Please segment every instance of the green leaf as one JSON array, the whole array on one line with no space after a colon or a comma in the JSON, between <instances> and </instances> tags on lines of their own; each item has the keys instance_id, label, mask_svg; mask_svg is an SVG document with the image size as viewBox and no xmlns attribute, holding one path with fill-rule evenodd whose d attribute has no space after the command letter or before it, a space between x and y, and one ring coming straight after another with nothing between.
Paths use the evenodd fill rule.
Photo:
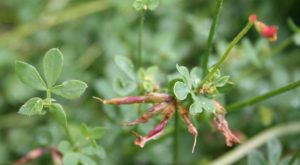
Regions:
<instances>
[{"instance_id":1,"label":"green leaf","mask_svg":"<svg viewBox=\"0 0 300 165\"><path fill-rule=\"evenodd\" d=\"M159 0L149 0L148 8L151 10L155 10L158 6L160 2Z\"/></svg>"},{"instance_id":2,"label":"green leaf","mask_svg":"<svg viewBox=\"0 0 300 165\"><path fill-rule=\"evenodd\" d=\"M198 100L200 104L202 104L203 109L207 112L210 113L214 113L216 109L215 104L215 102L211 99L209 99L203 96L199 96L198 98L199 98Z\"/></svg>"},{"instance_id":3,"label":"green leaf","mask_svg":"<svg viewBox=\"0 0 300 165\"><path fill-rule=\"evenodd\" d=\"M192 83L193 87L196 88L199 86L201 80L202 74L202 70L200 68L196 67L195 67L191 70L190 74L190 76Z\"/></svg>"},{"instance_id":4,"label":"green leaf","mask_svg":"<svg viewBox=\"0 0 300 165\"><path fill-rule=\"evenodd\" d=\"M267 142L268 155L268 159L269 165L276 165L278 161L279 162L282 150L282 148L281 144L278 139L272 139Z\"/></svg>"},{"instance_id":5,"label":"green leaf","mask_svg":"<svg viewBox=\"0 0 300 165\"><path fill-rule=\"evenodd\" d=\"M146 10L148 9L153 10L157 8L160 2L160 0L135 0L133 4L133 7L138 11L144 9L142 10Z\"/></svg>"},{"instance_id":6,"label":"green leaf","mask_svg":"<svg viewBox=\"0 0 300 165\"><path fill-rule=\"evenodd\" d=\"M217 87L222 87L226 85L228 83L230 76L223 76L219 78L214 82L214 85Z\"/></svg>"},{"instance_id":7,"label":"green leaf","mask_svg":"<svg viewBox=\"0 0 300 165\"><path fill-rule=\"evenodd\" d=\"M125 80L120 77L116 77L115 79L114 77L113 83L113 87L114 91L115 91L120 95L127 95L135 91L137 87L136 82L135 82L131 80Z\"/></svg>"},{"instance_id":8,"label":"green leaf","mask_svg":"<svg viewBox=\"0 0 300 165\"><path fill-rule=\"evenodd\" d=\"M27 85L35 89L40 90L46 90L47 88L47 86L41 77L39 73L34 66L31 65L27 63L19 61L16 61L15 64L15 68L17 75L22 82Z\"/></svg>"},{"instance_id":9,"label":"green leaf","mask_svg":"<svg viewBox=\"0 0 300 165\"><path fill-rule=\"evenodd\" d=\"M91 128L87 126L87 125L83 123L81 126L81 131L84 136L94 138L92 139L97 139L101 138L104 134L106 130L104 127L95 127Z\"/></svg>"},{"instance_id":10,"label":"green leaf","mask_svg":"<svg viewBox=\"0 0 300 165\"><path fill-rule=\"evenodd\" d=\"M102 159L106 158L106 153L104 149L102 148L104 147L99 146L95 147L97 148L89 146L82 149L83 154L84 152L87 156L88 155L92 156L95 155L100 158Z\"/></svg>"},{"instance_id":11,"label":"green leaf","mask_svg":"<svg viewBox=\"0 0 300 165\"><path fill-rule=\"evenodd\" d=\"M43 102L41 98L35 97L30 99L25 103L25 104L21 106L20 111L19 109L18 113L29 116L36 115L43 115L46 113L42 111L43 109Z\"/></svg>"},{"instance_id":12,"label":"green leaf","mask_svg":"<svg viewBox=\"0 0 300 165\"><path fill-rule=\"evenodd\" d=\"M81 159L81 155L79 153L73 152L69 152L65 154L64 153L63 160L63 164L66 165L78 165L78 163L79 163Z\"/></svg>"},{"instance_id":13,"label":"green leaf","mask_svg":"<svg viewBox=\"0 0 300 165\"><path fill-rule=\"evenodd\" d=\"M43 66L45 78L48 85L48 87L52 87L57 81L61 73L61 72L63 65L63 56L59 49L55 48L51 48L48 52L47 51L43 59Z\"/></svg>"},{"instance_id":14,"label":"green leaf","mask_svg":"<svg viewBox=\"0 0 300 165\"><path fill-rule=\"evenodd\" d=\"M194 101L193 104L190 105L189 110L189 111L191 115L195 115L202 112L203 111L202 107L203 108L201 103L200 103L196 101Z\"/></svg>"},{"instance_id":15,"label":"green leaf","mask_svg":"<svg viewBox=\"0 0 300 165\"><path fill-rule=\"evenodd\" d=\"M136 77L135 76L133 63L125 56L115 56L115 58L114 59L116 64L122 72L126 74L131 80L136 80Z\"/></svg>"},{"instance_id":16,"label":"green leaf","mask_svg":"<svg viewBox=\"0 0 300 165\"><path fill-rule=\"evenodd\" d=\"M83 154L80 154L80 162L84 165L96 165L95 161L89 157Z\"/></svg>"},{"instance_id":17,"label":"green leaf","mask_svg":"<svg viewBox=\"0 0 300 165\"><path fill-rule=\"evenodd\" d=\"M72 146L71 146L70 142L66 141L61 141L58 146L58 150L63 153L68 153L66 152L70 151Z\"/></svg>"},{"instance_id":18,"label":"green leaf","mask_svg":"<svg viewBox=\"0 0 300 165\"><path fill-rule=\"evenodd\" d=\"M247 159L248 165L266 165L266 163L261 152L257 151L253 151L249 153Z\"/></svg>"},{"instance_id":19,"label":"green leaf","mask_svg":"<svg viewBox=\"0 0 300 165\"><path fill-rule=\"evenodd\" d=\"M75 99L80 97L84 92L87 87L87 84L79 80L69 80L64 82L60 85L53 87L52 91L53 93L68 99Z\"/></svg>"},{"instance_id":20,"label":"green leaf","mask_svg":"<svg viewBox=\"0 0 300 165\"><path fill-rule=\"evenodd\" d=\"M295 44L298 46L300 46L300 32L297 32L297 33L293 35L293 39Z\"/></svg>"},{"instance_id":21,"label":"green leaf","mask_svg":"<svg viewBox=\"0 0 300 165\"><path fill-rule=\"evenodd\" d=\"M187 96L190 91L189 86L184 83L179 81L175 83L174 88L174 93L176 97L178 100L182 100L186 99Z\"/></svg>"},{"instance_id":22,"label":"green leaf","mask_svg":"<svg viewBox=\"0 0 300 165\"><path fill-rule=\"evenodd\" d=\"M55 119L56 120L63 126L67 126L67 117L65 112L63 108L60 104L54 103L52 104L51 105L49 109L50 113L52 114Z\"/></svg>"}]
</instances>

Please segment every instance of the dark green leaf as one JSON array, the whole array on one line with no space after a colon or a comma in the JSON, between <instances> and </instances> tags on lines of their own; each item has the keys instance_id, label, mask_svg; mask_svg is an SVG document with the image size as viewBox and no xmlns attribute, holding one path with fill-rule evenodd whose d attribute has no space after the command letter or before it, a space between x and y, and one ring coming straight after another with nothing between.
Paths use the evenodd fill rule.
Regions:
<instances>
[{"instance_id":1,"label":"dark green leaf","mask_svg":"<svg viewBox=\"0 0 300 165\"><path fill-rule=\"evenodd\" d=\"M52 48L54 49L50 49L45 55L43 59L43 65L45 78L47 82L48 86L48 87L52 87L57 81L61 73L61 72L63 65L63 56L61 52L56 48Z\"/></svg>"},{"instance_id":2,"label":"dark green leaf","mask_svg":"<svg viewBox=\"0 0 300 165\"><path fill-rule=\"evenodd\" d=\"M266 162L263 157L262 153L258 151L253 151L249 153L247 159L248 165L267 165Z\"/></svg>"},{"instance_id":3,"label":"dark green leaf","mask_svg":"<svg viewBox=\"0 0 300 165\"><path fill-rule=\"evenodd\" d=\"M41 77L39 73L34 66L31 65L24 62L18 61L16 61L15 65L15 69L18 76L21 81L25 84L35 89L40 90L46 90L47 88L47 86Z\"/></svg>"},{"instance_id":4,"label":"dark green leaf","mask_svg":"<svg viewBox=\"0 0 300 165\"><path fill-rule=\"evenodd\" d=\"M18 113L29 116L36 115L42 115L46 113L42 111L43 109L43 102L41 98L34 97L36 98L32 98L28 100L25 104L21 106L20 111L19 109Z\"/></svg>"},{"instance_id":5,"label":"dark green leaf","mask_svg":"<svg viewBox=\"0 0 300 165\"><path fill-rule=\"evenodd\" d=\"M125 56L116 56L114 59L116 64L122 72L126 74L131 80L136 80L136 77L135 76L133 63Z\"/></svg>"},{"instance_id":6,"label":"dark green leaf","mask_svg":"<svg viewBox=\"0 0 300 165\"><path fill-rule=\"evenodd\" d=\"M51 104L51 105L49 109L50 112L53 116L59 123L60 124L63 126L67 126L67 117L65 111L64 111L62 106L60 104L55 103Z\"/></svg>"},{"instance_id":7,"label":"dark green leaf","mask_svg":"<svg viewBox=\"0 0 300 165\"><path fill-rule=\"evenodd\" d=\"M84 92L87 87L87 84L81 81L77 80L69 80L64 82L60 85L53 87L52 92L58 95L68 99L75 99L80 97Z\"/></svg>"},{"instance_id":8,"label":"dark green leaf","mask_svg":"<svg viewBox=\"0 0 300 165\"><path fill-rule=\"evenodd\" d=\"M189 86L184 83L179 81L175 83L174 88L174 93L177 99L180 100L184 100L187 96L190 91Z\"/></svg>"},{"instance_id":9,"label":"dark green leaf","mask_svg":"<svg viewBox=\"0 0 300 165\"><path fill-rule=\"evenodd\" d=\"M276 165L280 158L282 150L282 148L281 143L277 140L279 139L272 139L267 142L268 154L268 159L269 165Z\"/></svg>"}]
</instances>

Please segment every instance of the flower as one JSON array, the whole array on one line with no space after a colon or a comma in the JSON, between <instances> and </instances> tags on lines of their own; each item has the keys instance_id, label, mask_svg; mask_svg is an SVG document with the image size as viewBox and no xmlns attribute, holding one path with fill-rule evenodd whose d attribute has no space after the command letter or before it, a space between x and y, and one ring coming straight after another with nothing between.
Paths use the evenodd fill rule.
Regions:
<instances>
[{"instance_id":1,"label":"flower","mask_svg":"<svg viewBox=\"0 0 300 165\"><path fill-rule=\"evenodd\" d=\"M264 37L268 39L269 41L273 41L272 42L277 40L277 27L273 25L267 25L264 23L258 20L257 21L257 16L254 14L253 14L249 16L249 21L253 22L257 31Z\"/></svg>"}]
</instances>

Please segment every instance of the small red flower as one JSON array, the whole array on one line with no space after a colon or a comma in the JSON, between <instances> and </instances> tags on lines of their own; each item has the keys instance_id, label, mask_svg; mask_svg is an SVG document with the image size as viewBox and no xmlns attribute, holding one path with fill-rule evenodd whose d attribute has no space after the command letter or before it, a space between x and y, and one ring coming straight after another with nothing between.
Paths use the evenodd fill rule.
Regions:
<instances>
[{"instance_id":1,"label":"small red flower","mask_svg":"<svg viewBox=\"0 0 300 165\"><path fill-rule=\"evenodd\" d=\"M254 14L253 14L249 16L249 21L253 22L254 23L257 30L262 36L266 38L270 41L272 41L272 42L277 40L277 27L273 25L267 25L264 23L258 20L257 21L257 16Z\"/></svg>"}]
</instances>

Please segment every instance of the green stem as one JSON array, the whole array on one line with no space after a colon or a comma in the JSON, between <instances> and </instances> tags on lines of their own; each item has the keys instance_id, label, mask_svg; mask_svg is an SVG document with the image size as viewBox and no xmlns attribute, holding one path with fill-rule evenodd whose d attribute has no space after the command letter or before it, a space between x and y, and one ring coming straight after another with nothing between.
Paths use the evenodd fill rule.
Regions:
<instances>
[{"instance_id":1,"label":"green stem","mask_svg":"<svg viewBox=\"0 0 300 165\"><path fill-rule=\"evenodd\" d=\"M173 146L174 144L173 153L173 164L175 165L179 165L179 153L178 155L179 149L179 121L178 112L176 109L174 116L175 114L175 118L174 127L175 127L174 131L175 129L174 134L174 141Z\"/></svg>"},{"instance_id":2,"label":"green stem","mask_svg":"<svg viewBox=\"0 0 300 165\"><path fill-rule=\"evenodd\" d=\"M218 22L221 11L222 6L223 2L223 0L218 0L216 6L216 11L213 19L212 26L211 26L208 39L207 44L206 50L204 55L202 59L202 62L203 74L204 72L203 77L207 74L208 68L209 57L211 50L213 40L216 29L217 22Z\"/></svg>"},{"instance_id":3,"label":"green stem","mask_svg":"<svg viewBox=\"0 0 300 165\"><path fill-rule=\"evenodd\" d=\"M288 46L293 43L293 36L291 36L289 37L283 41L277 46L273 49L274 50L269 53L272 55L274 55L282 51Z\"/></svg>"},{"instance_id":4,"label":"green stem","mask_svg":"<svg viewBox=\"0 0 300 165\"><path fill-rule=\"evenodd\" d=\"M207 81L211 78L211 77L217 70L220 66L225 60L228 56L231 50L241 39L249 30L252 27L253 23L254 22L248 21L248 23L242 30L233 40L229 45L226 50L224 54L222 55L221 59L217 62L213 68L204 78L201 82L200 85L201 86Z\"/></svg>"},{"instance_id":5,"label":"green stem","mask_svg":"<svg viewBox=\"0 0 300 165\"><path fill-rule=\"evenodd\" d=\"M75 145L75 143L69 129L67 125L65 125L64 128L64 130L68 139L73 146Z\"/></svg>"},{"instance_id":6,"label":"green stem","mask_svg":"<svg viewBox=\"0 0 300 165\"><path fill-rule=\"evenodd\" d=\"M142 48L143 44L142 41L143 43L142 39L143 35L142 37L143 34L144 20L145 11L143 10L141 11L140 20L140 24L138 36L138 66L141 67L142 65Z\"/></svg>"},{"instance_id":7,"label":"green stem","mask_svg":"<svg viewBox=\"0 0 300 165\"><path fill-rule=\"evenodd\" d=\"M285 135L294 134L299 134L300 132L300 122L293 122L295 123L290 123L282 125L277 126L266 130L252 138L245 142L243 142L243 144L228 152L222 156L214 160L214 161L208 164L213 165L221 165L219 164L225 165L234 164L234 163L242 158L254 149L259 147L265 143L270 139L281 136Z\"/></svg>"},{"instance_id":8,"label":"green stem","mask_svg":"<svg viewBox=\"0 0 300 165\"><path fill-rule=\"evenodd\" d=\"M256 103L260 102L269 98L283 93L298 87L300 86L300 80L297 81L292 83L291 83L287 85L274 90L269 92L255 97L244 101L239 102L229 105L226 109L229 111L231 111L243 108L244 107L255 104Z\"/></svg>"}]
</instances>

